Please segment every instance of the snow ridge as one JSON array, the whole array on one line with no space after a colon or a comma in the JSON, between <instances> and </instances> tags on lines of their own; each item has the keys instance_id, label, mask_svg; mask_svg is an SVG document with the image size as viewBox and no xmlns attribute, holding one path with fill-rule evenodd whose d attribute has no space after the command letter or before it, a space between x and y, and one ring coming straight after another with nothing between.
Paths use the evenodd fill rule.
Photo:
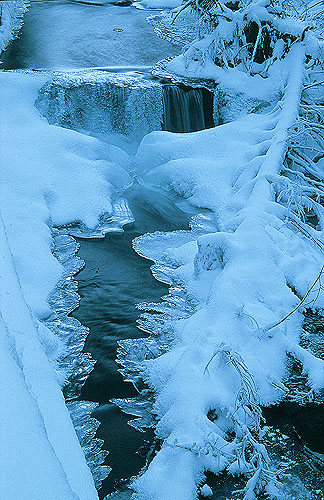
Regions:
<instances>
[{"instance_id":1,"label":"snow ridge","mask_svg":"<svg viewBox=\"0 0 324 500\"><path fill-rule=\"evenodd\" d=\"M40 322L36 320L24 298L2 217L1 216L0 233L2 253L1 289L7 292L1 294L1 327L3 342L1 343L2 359L1 368L5 399L2 403L2 462L6 466L1 468L1 493L3 500L27 497L32 498L78 500L96 498L91 476L78 443L61 391L56 374L40 344L40 337L48 334ZM14 481L12 475L5 471L19 471L19 481ZM24 414L24 426L21 418Z\"/></svg>"}]
</instances>

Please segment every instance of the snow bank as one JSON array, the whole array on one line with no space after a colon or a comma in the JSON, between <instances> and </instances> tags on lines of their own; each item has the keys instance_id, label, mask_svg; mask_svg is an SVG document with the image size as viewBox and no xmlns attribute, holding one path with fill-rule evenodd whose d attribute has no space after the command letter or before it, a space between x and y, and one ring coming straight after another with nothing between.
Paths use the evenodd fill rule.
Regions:
<instances>
[{"instance_id":1,"label":"snow bank","mask_svg":"<svg viewBox=\"0 0 324 500\"><path fill-rule=\"evenodd\" d=\"M152 269L155 277L172 285L165 303L147 306L141 325L152 336L136 343L133 350L125 344L123 367L128 377L138 380L140 370L155 398L153 413L157 420L156 435L163 443L149 467L134 483L135 500L151 500L196 499L197 485L203 484L204 470L217 474L224 470L230 474L247 474L248 480L242 498L251 499L264 488L275 498L280 498L260 431L260 405L270 405L280 400L291 390L287 368L287 353L303 364L310 393L316 394L324 388L324 362L299 345L303 318L301 307L287 317L298 305L320 273L323 264L322 243L322 226L310 230L309 237L299 232L290 221L294 219L294 206L278 199L289 179L280 175L287 148L289 130L297 118L303 78L303 47L297 47L286 61L289 72L281 76L286 79L283 100L267 114L259 115L253 114L214 129L188 134L154 132L144 138L137 153L138 166L145 173L144 182L173 190L195 206L210 211L194 221L186 239L181 231L163 236L159 233L146 235L135 239L134 247L137 252L156 262ZM321 293L315 305L324 306L324 297ZM318 287L310 295L309 299L316 299ZM298 181L290 187L298 190ZM293 394L301 399L303 394Z\"/></svg>"},{"instance_id":2,"label":"snow bank","mask_svg":"<svg viewBox=\"0 0 324 500\"><path fill-rule=\"evenodd\" d=\"M96 228L100 216L111 211L114 192L127 186L131 179L123 168L107 160L107 146L97 140L72 131L49 125L39 114L34 105L38 90L46 82L46 75L0 73L1 97L0 112L2 144L6 146L1 150L1 194L0 198L1 218L0 224L1 238L1 297L2 403L2 437L1 498L13 500L27 498L46 500L88 500L97 498L91 474L87 466L61 392L66 374L58 369L57 359L65 353L65 345L42 323L52 312L48 302L49 296L64 274L63 267L52 254L53 244L51 230L53 226L79 221L89 228Z\"/></svg>"}]
</instances>

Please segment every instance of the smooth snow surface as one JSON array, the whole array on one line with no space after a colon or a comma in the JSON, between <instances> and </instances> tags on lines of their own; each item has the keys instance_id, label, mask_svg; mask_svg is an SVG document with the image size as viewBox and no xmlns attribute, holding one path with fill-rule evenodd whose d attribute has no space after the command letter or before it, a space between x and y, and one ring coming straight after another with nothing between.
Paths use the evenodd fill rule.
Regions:
<instances>
[{"instance_id":1,"label":"smooth snow surface","mask_svg":"<svg viewBox=\"0 0 324 500\"><path fill-rule=\"evenodd\" d=\"M112 193L127 186L131 179L123 168L105 159L110 156L106 145L97 140L72 131L49 125L39 114L34 105L38 89L47 80L43 75L0 73L1 98L0 103L1 143L6 146L1 149L1 194L0 198L1 262L1 358L2 401L1 436L1 499L6 500L71 500L89 500L97 498L91 474L87 466L62 396L61 388L66 374L58 371L56 360L64 353L65 346L40 322L51 314L48 297L62 276L63 268L52 254L51 226L77 221L95 229L100 215L112 211Z\"/></svg>"},{"instance_id":2,"label":"smooth snow surface","mask_svg":"<svg viewBox=\"0 0 324 500\"><path fill-rule=\"evenodd\" d=\"M45 0L38 2L33 2L24 19L24 24L19 39L14 42L7 54L3 57L5 68L40 68L63 69L111 66L143 65L152 66L161 58L178 53L180 49L168 42L158 39L154 33L152 27L144 21L150 12L129 7L120 7L106 3L100 6L78 3Z\"/></svg>"}]
</instances>

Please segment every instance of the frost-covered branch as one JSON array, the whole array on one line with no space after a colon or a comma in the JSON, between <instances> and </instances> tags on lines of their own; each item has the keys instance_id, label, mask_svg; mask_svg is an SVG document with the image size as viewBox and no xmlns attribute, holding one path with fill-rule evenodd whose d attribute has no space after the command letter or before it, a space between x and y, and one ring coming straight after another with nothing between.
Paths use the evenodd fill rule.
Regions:
<instances>
[{"instance_id":1,"label":"frost-covered branch","mask_svg":"<svg viewBox=\"0 0 324 500\"><path fill-rule=\"evenodd\" d=\"M3 52L11 40L16 37L21 27L23 20L23 15L27 9L29 5L29 0L7 0L0 2L0 54Z\"/></svg>"}]
</instances>

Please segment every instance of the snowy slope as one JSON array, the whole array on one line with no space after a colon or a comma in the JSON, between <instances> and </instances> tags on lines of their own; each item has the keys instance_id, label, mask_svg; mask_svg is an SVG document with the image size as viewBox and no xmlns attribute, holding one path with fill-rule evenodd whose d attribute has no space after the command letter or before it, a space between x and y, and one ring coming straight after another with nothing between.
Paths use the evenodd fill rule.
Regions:
<instances>
[{"instance_id":1,"label":"snowy slope","mask_svg":"<svg viewBox=\"0 0 324 500\"><path fill-rule=\"evenodd\" d=\"M63 268L52 254L51 226L79 220L92 229L97 225L99 215L112 211L111 197L116 187L125 187L129 182L129 176L121 167L107 160L107 147L96 140L78 133L50 125L40 116L34 105L39 87L46 81L46 77L32 74L0 73L1 94L0 105L1 135L1 171L0 222L1 248L0 303L1 317L1 431L1 500L89 500L98 498L91 474L87 466L62 396L61 386L66 378L57 365L57 359L65 352L64 344L42 323L52 312L46 300L62 276Z\"/></svg>"}]
</instances>

